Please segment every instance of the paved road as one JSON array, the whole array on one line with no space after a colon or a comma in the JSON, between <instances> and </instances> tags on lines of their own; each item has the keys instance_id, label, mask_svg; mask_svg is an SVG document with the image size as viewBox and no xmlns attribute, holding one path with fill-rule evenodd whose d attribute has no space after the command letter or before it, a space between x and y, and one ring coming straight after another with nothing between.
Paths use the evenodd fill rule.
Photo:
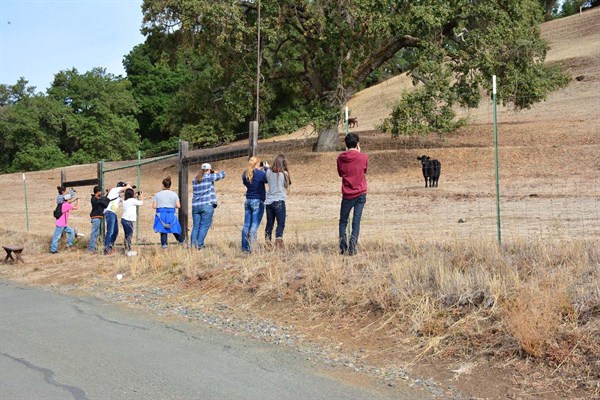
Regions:
<instances>
[{"instance_id":1,"label":"paved road","mask_svg":"<svg viewBox=\"0 0 600 400\"><path fill-rule=\"evenodd\" d=\"M0 399L145 399L339 399L408 399L423 398L424 393L387 387L383 385L356 387L340 379L329 377L297 353L282 347L234 337L195 325L183 323L167 323L91 299L71 297L0 281Z\"/></svg>"}]
</instances>

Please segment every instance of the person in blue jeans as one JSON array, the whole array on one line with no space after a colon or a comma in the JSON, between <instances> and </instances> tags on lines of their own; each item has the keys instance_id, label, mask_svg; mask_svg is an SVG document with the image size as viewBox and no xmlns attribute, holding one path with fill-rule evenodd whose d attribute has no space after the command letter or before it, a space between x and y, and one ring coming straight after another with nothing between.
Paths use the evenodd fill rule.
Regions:
<instances>
[{"instance_id":1,"label":"person in blue jeans","mask_svg":"<svg viewBox=\"0 0 600 400\"><path fill-rule=\"evenodd\" d=\"M91 198L91 205L92 209L90 214L91 224L91 230L88 249L90 253L95 253L98 239L99 238L102 222L104 218L104 210L108 205L109 201L107 197L102 196L102 191L100 186L95 186Z\"/></svg>"},{"instance_id":2,"label":"person in blue jeans","mask_svg":"<svg viewBox=\"0 0 600 400\"><path fill-rule=\"evenodd\" d=\"M205 163L201 167L201 171L192 181L193 192L192 201L192 213L193 225L190 243L191 248L200 249L204 247L205 241L208 231L212 224L214 211L218 204L214 186L214 182L225 178L225 172L221 171L213 171L211 164Z\"/></svg>"},{"instance_id":3,"label":"person in blue jeans","mask_svg":"<svg viewBox=\"0 0 600 400\"><path fill-rule=\"evenodd\" d=\"M266 196L265 184L267 183L266 174L260 164L260 159L254 156L249 159L247 170L242 174L242 181L247 190L246 192L244 224L242 230L242 251L247 254L253 250L257 239L257 232L263 216L264 210L264 203Z\"/></svg>"},{"instance_id":4,"label":"person in blue jeans","mask_svg":"<svg viewBox=\"0 0 600 400\"><path fill-rule=\"evenodd\" d=\"M71 248L74 242L75 232L72 228L68 226L69 217L72 210L78 210L78 199L72 199L71 194L65 194L63 197L63 201L61 204L61 216L56 220L55 229L51 243L50 250L51 254L58 254L58 249L59 241L64 231L67 233L67 249Z\"/></svg>"},{"instance_id":5,"label":"person in blue jeans","mask_svg":"<svg viewBox=\"0 0 600 400\"><path fill-rule=\"evenodd\" d=\"M361 152L358 135L351 133L345 137L345 142L347 150L339 155L337 159L337 168L339 176L342 178L342 200L340 209L339 230L339 243L341 254L355 255L359 236L362 213L366 203L367 183L365 174L367 173L368 165L368 156ZM349 215L353 209L352 228L350 239L348 240L346 231L348 223Z\"/></svg>"},{"instance_id":6,"label":"person in blue jeans","mask_svg":"<svg viewBox=\"0 0 600 400\"><path fill-rule=\"evenodd\" d=\"M109 201L108 205L104 211L105 222L106 226L106 232L104 246L104 255L113 255L113 247L119 233L118 224L118 219L117 214L119 206L122 202L121 195L126 189L131 187L128 183L122 182L118 182L115 188L112 188L108 193L107 197Z\"/></svg>"},{"instance_id":7,"label":"person in blue jeans","mask_svg":"<svg viewBox=\"0 0 600 400\"><path fill-rule=\"evenodd\" d=\"M278 248L284 248L283 235L286 219L286 207L287 191L291 183L290 175L285 157L282 155L278 155L273 162L273 165L265 170L269 188L266 197L265 203L267 222L266 220L265 236L266 242L271 242L272 238L272 234L275 222L277 222L275 245Z\"/></svg>"}]
</instances>

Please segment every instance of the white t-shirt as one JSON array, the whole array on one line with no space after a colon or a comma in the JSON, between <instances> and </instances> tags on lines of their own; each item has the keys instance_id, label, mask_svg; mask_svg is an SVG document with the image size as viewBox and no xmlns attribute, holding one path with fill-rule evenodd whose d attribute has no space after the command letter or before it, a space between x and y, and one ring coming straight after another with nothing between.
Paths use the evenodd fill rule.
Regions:
<instances>
[{"instance_id":1,"label":"white t-shirt","mask_svg":"<svg viewBox=\"0 0 600 400\"><path fill-rule=\"evenodd\" d=\"M112 189L108 193L107 197L112 200L104 211L105 213L109 211L113 212L117 215L118 207L122 200L120 197L121 192L124 188L120 187L116 187Z\"/></svg>"},{"instance_id":2,"label":"white t-shirt","mask_svg":"<svg viewBox=\"0 0 600 400\"><path fill-rule=\"evenodd\" d=\"M140 206L144 203L143 202L134 198L126 199L123 203L123 208L122 219L124 219L128 221L136 221L136 206Z\"/></svg>"}]
</instances>

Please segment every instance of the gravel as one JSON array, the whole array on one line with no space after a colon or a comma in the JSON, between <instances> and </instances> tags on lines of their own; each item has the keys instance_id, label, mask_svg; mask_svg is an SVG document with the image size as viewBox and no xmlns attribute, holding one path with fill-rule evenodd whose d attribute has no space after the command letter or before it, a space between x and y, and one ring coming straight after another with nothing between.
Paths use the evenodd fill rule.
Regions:
<instances>
[{"instance_id":1,"label":"gravel","mask_svg":"<svg viewBox=\"0 0 600 400\"><path fill-rule=\"evenodd\" d=\"M104 300L142 308L160 316L179 316L185 318L190 322L201 323L227 333L249 337L276 345L286 346L303 354L307 360L335 368L346 368L356 373L362 373L374 377L383 384L393 387L400 384L420 388L430 393L433 398L450 399L465 399L454 385L442 385L431 378L425 379L413 376L402 367L381 367L365 364L361 359L361 352L350 354L343 354L340 345L322 346L303 339L300 335L296 334L294 325L281 326L269 321L249 316L242 319L231 315L230 311L235 308L226 303L211 304L207 296L202 296L192 299L192 303L204 308L200 310L180 303L173 302L177 293L170 288L146 287L143 292L131 293L109 290L103 285L91 286L90 290L95 296ZM63 292L70 292L80 288L72 285L51 288ZM118 289L118 283L112 289Z\"/></svg>"}]
</instances>

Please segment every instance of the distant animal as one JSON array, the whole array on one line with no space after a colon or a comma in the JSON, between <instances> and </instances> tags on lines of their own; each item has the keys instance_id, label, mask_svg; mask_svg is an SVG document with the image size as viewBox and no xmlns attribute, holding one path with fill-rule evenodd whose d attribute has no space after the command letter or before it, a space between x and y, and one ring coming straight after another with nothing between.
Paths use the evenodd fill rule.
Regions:
<instances>
[{"instance_id":1,"label":"distant animal","mask_svg":"<svg viewBox=\"0 0 600 400\"><path fill-rule=\"evenodd\" d=\"M351 128L358 127L358 121L357 117L351 117L349 118L348 119L348 127Z\"/></svg>"},{"instance_id":2,"label":"distant animal","mask_svg":"<svg viewBox=\"0 0 600 400\"><path fill-rule=\"evenodd\" d=\"M425 187L427 188L429 183L429 187L437 187L439 178L441 173L441 162L437 160L431 160L429 156L423 155L416 158L421 161L422 166L422 170L425 181Z\"/></svg>"}]
</instances>

